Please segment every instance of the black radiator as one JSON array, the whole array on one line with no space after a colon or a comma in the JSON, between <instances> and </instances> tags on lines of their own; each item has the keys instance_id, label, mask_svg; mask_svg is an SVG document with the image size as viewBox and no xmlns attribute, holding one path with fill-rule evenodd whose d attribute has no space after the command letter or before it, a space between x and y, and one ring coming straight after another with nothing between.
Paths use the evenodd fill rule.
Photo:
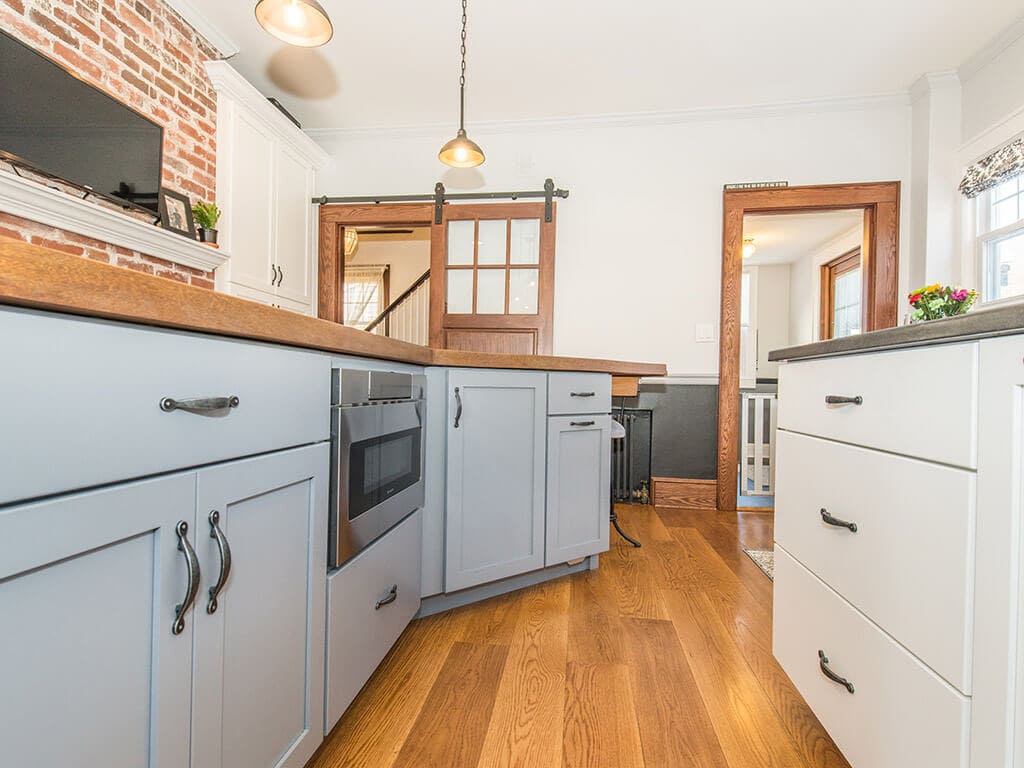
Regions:
<instances>
[{"instance_id":1,"label":"black radiator","mask_svg":"<svg viewBox=\"0 0 1024 768\"><path fill-rule=\"evenodd\" d=\"M612 497L615 502L646 504L650 503L652 431L652 409L613 408L612 417L626 429L626 438L612 441Z\"/></svg>"}]
</instances>

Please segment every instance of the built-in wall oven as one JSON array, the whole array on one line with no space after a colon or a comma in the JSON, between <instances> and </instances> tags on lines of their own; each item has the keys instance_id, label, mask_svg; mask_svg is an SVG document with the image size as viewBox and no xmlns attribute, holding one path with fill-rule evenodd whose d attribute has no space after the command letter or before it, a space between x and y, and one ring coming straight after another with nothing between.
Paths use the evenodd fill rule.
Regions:
<instances>
[{"instance_id":1,"label":"built-in wall oven","mask_svg":"<svg viewBox=\"0 0 1024 768\"><path fill-rule=\"evenodd\" d=\"M329 568L339 567L422 505L424 500L423 455L425 401L423 395L425 376L404 373L342 369L333 369L332 376Z\"/></svg>"}]
</instances>

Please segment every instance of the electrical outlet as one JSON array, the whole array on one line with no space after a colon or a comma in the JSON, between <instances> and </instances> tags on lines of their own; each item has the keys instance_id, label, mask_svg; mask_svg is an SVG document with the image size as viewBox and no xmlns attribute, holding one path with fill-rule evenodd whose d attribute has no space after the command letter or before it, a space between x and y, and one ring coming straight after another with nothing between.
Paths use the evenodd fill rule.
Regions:
<instances>
[{"instance_id":1,"label":"electrical outlet","mask_svg":"<svg viewBox=\"0 0 1024 768\"><path fill-rule=\"evenodd\" d=\"M697 323L695 329L695 341L698 343L709 343L713 342L715 333L714 328L714 324L708 323Z\"/></svg>"}]
</instances>

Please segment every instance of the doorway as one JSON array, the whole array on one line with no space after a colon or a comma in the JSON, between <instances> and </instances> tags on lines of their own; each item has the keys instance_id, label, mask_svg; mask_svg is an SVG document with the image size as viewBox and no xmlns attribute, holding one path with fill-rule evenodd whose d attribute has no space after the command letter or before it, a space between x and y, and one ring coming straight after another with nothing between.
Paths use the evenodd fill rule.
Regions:
<instances>
[{"instance_id":1,"label":"doorway","mask_svg":"<svg viewBox=\"0 0 1024 768\"><path fill-rule=\"evenodd\" d=\"M877 183L755 190L727 190L723 196L724 210L720 352L717 503L720 511L750 507L771 508L774 485L774 439L777 366L766 359L770 350L897 325L899 182Z\"/></svg>"},{"instance_id":2,"label":"doorway","mask_svg":"<svg viewBox=\"0 0 1024 768\"><path fill-rule=\"evenodd\" d=\"M391 203L365 205L325 204L320 206L319 271L319 317L413 343L472 352L498 352L516 354L551 354L553 343L554 257L556 204L517 202L498 204L444 204L438 223L433 204ZM404 262L425 252L414 243L426 248L430 258L426 271L417 275ZM405 241L402 272L413 280L407 289L397 267L398 244ZM346 250L346 237L351 242L354 232L360 242L354 253Z\"/></svg>"}]
</instances>

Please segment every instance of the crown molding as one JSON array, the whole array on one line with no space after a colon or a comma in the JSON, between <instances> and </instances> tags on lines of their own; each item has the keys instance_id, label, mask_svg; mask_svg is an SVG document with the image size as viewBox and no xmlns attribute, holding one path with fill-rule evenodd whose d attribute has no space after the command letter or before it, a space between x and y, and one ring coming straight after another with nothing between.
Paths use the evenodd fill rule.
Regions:
<instances>
[{"instance_id":1,"label":"crown molding","mask_svg":"<svg viewBox=\"0 0 1024 768\"><path fill-rule=\"evenodd\" d=\"M144 254L205 271L212 271L227 261L229 254L139 220L123 213L6 172L0 172L0 211L29 220L78 234Z\"/></svg>"},{"instance_id":2,"label":"crown molding","mask_svg":"<svg viewBox=\"0 0 1024 768\"><path fill-rule=\"evenodd\" d=\"M226 61L214 61L204 63L212 85L219 96L225 96L242 105L261 119L274 133L278 139L289 145L319 168L326 167L330 162L330 156L317 142L294 124L269 102L267 98Z\"/></svg>"},{"instance_id":3,"label":"crown molding","mask_svg":"<svg viewBox=\"0 0 1024 768\"><path fill-rule=\"evenodd\" d=\"M472 124L473 134L520 133L542 131L573 130L602 127L622 127L655 126L700 122L877 109L910 105L910 99L906 92L868 96L829 98L768 103L741 107L715 107L668 111L658 111L502 121L477 121ZM304 132L319 141L388 137L393 138L434 138L451 134L451 123L385 127L360 127L336 129L308 129Z\"/></svg>"},{"instance_id":4,"label":"crown molding","mask_svg":"<svg viewBox=\"0 0 1024 768\"><path fill-rule=\"evenodd\" d=\"M995 59L1008 48L1024 36L1024 14L1018 18L1006 29L992 39L960 66L958 71L961 82L967 81Z\"/></svg>"},{"instance_id":5,"label":"crown molding","mask_svg":"<svg viewBox=\"0 0 1024 768\"><path fill-rule=\"evenodd\" d=\"M961 83L959 72L955 70L923 74L909 89L909 95L911 102L915 102L930 92L945 88L960 87Z\"/></svg>"},{"instance_id":6,"label":"crown molding","mask_svg":"<svg viewBox=\"0 0 1024 768\"><path fill-rule=\"evenodd\" d=\"M163 0L166 5L173 10L204 38L225 58L230 58L239 52L240 48L233 40L208 19L197 7L193 0Z\"/></svg>"}]
</instances>

